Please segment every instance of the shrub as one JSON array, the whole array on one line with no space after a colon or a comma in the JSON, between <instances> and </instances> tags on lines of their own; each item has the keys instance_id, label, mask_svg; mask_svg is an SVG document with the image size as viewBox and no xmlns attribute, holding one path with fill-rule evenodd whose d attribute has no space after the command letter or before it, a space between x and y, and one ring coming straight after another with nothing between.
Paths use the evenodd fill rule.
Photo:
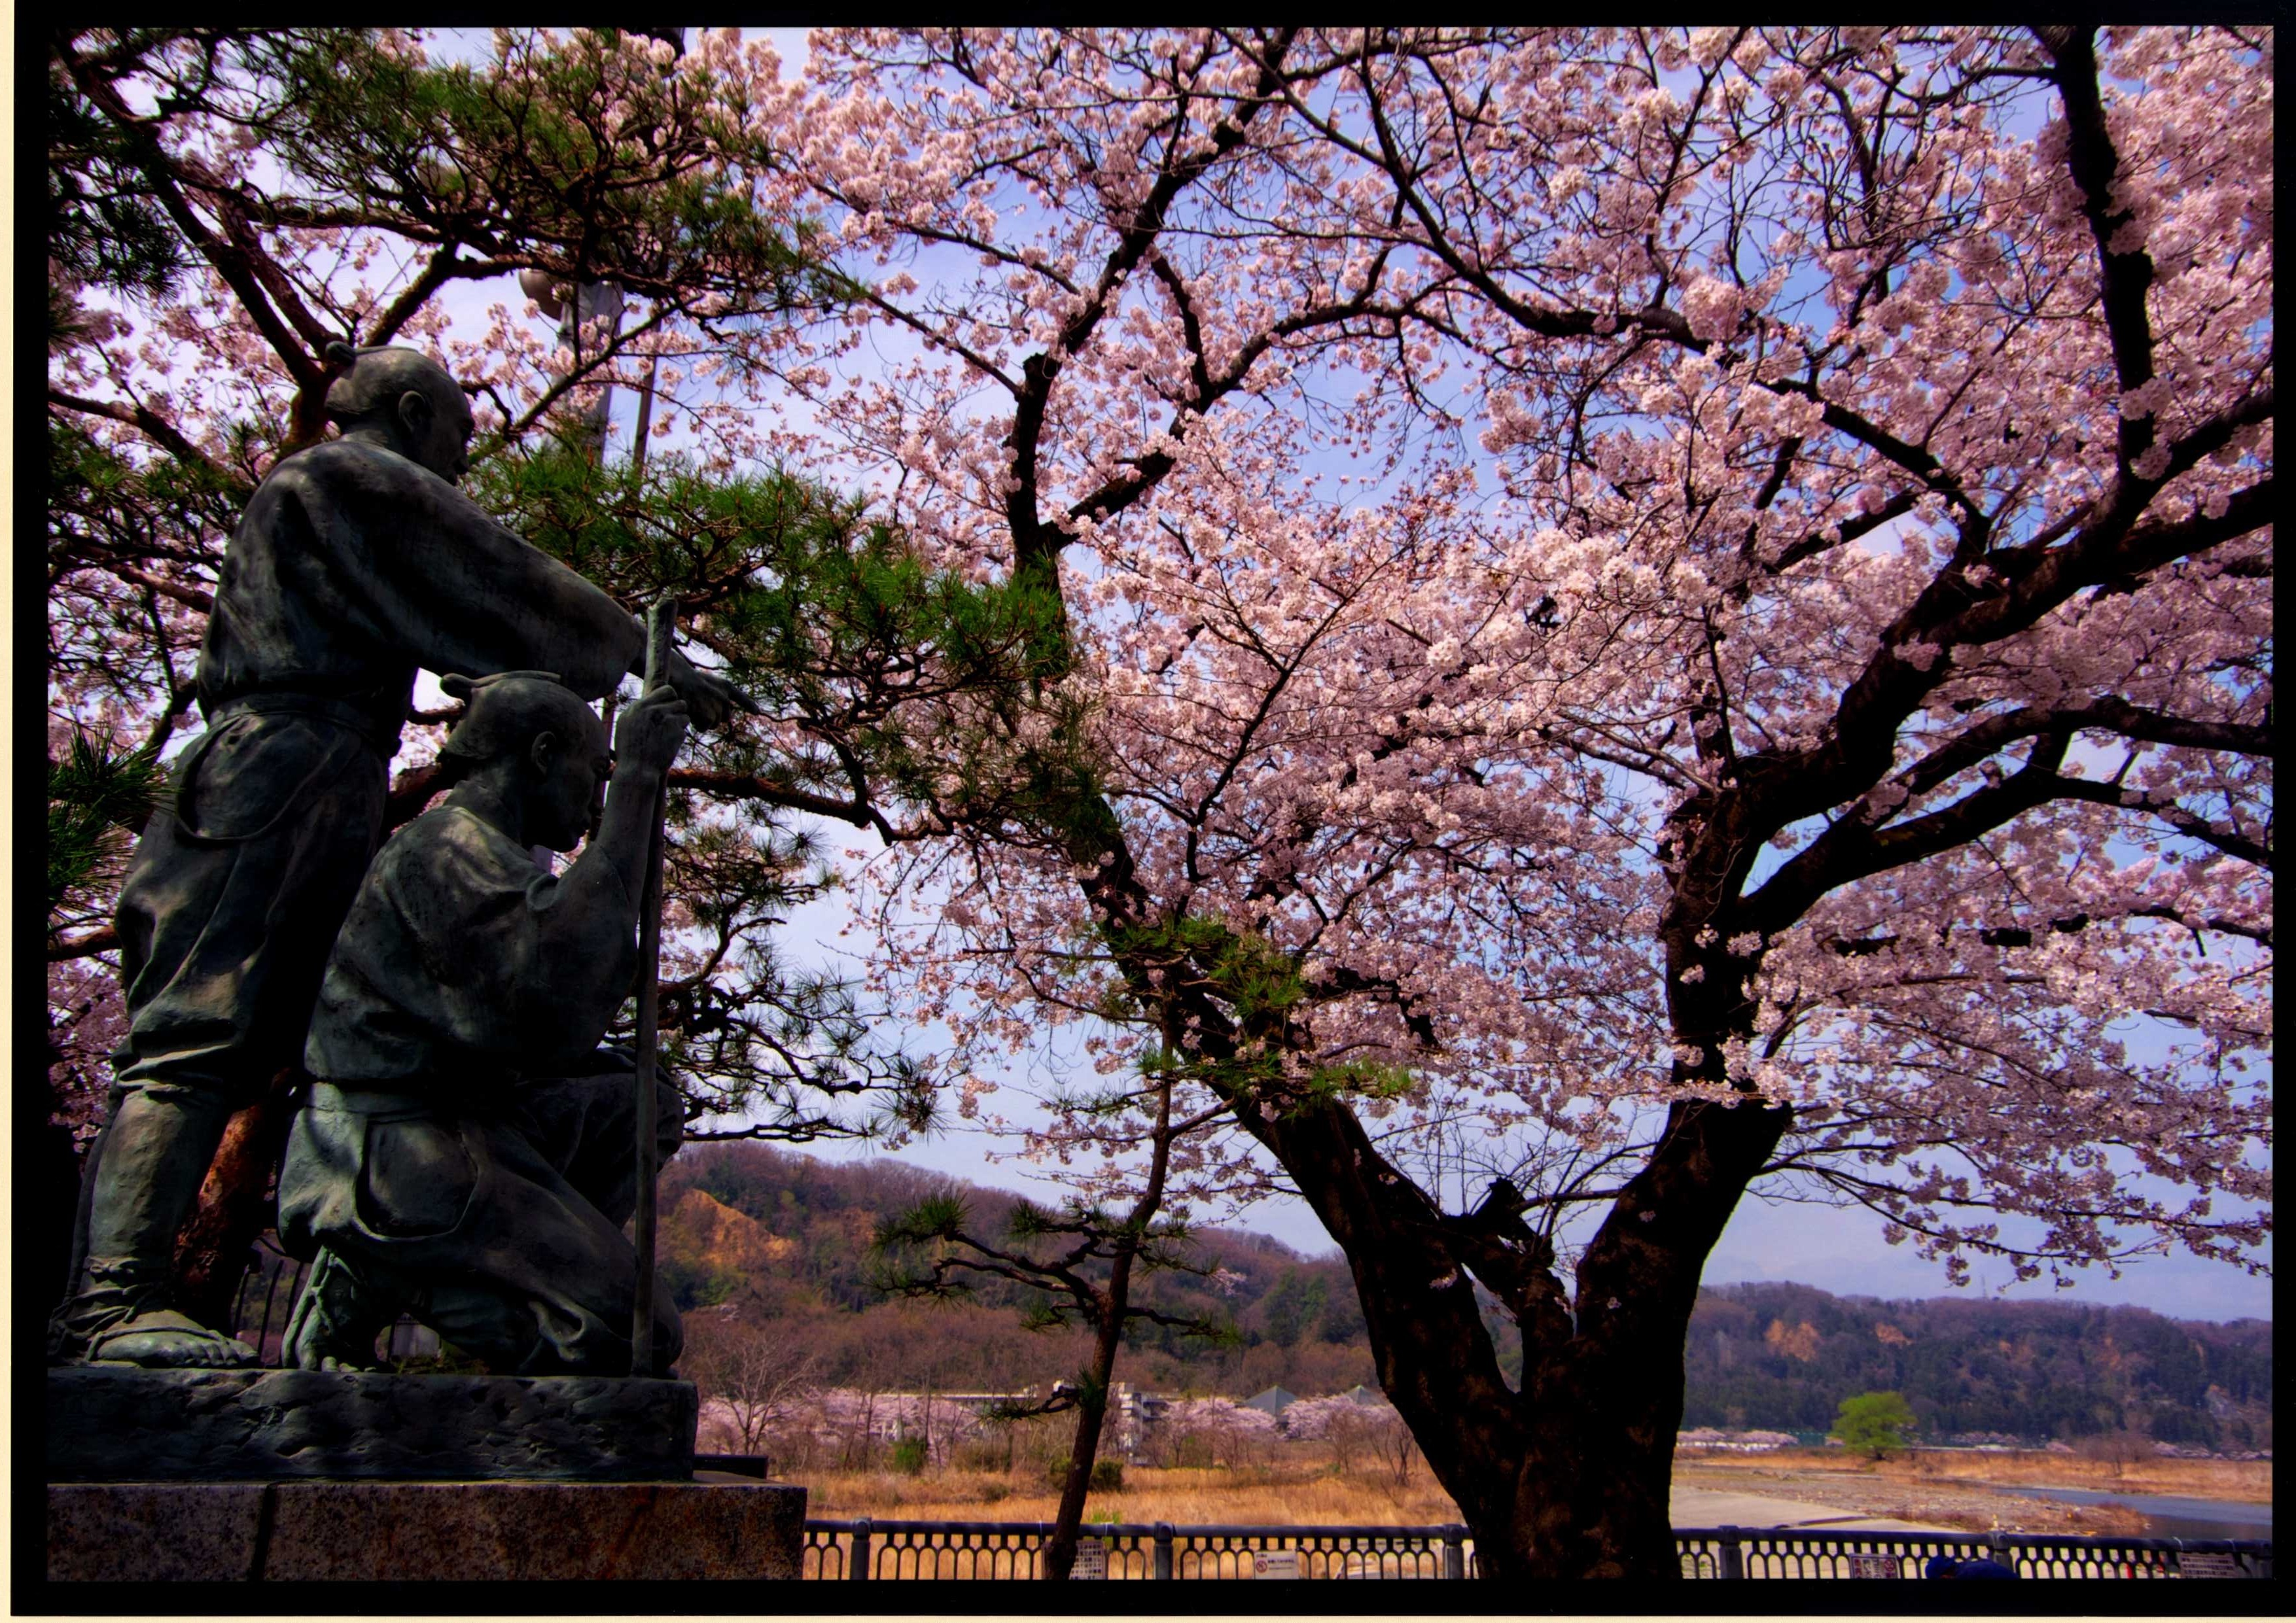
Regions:
<instances>
[{"instance_id":1,"label":"shrub","mask_svg":"<svg viewBox=\"0 0 2296 1623\"><path fill-rule=\"evenodd\" d=\"M922 1438L912 1438L897 1442L890 1452L890 1463L893 1470L903 1474L918 1475L923 1471L928 1460L927 1444Z\"/></svg>"},{"instance_id":2,"label":"shrub","mask_svg":"<svg viewBox=\"0 0 2296 1623\"><path fill-rule=\"evenodd\" d=\"M1099 1457L1094 1463L1087 1483L1089 1491L1120 1491L1124 1486L1122 1461ZM1065 1456L1050 1463L1046 1475L1055 1488L1063 1485L1071 1462L1071 1456Z\"/></svg>"},{"instance_id":3,"label":"shrub","mask_svg":"<svg viewBox=\"0 0 2296 1623\"><path fill-rule=\"evenodd\" d=\"M1010 1469L1012 1450L1009 1439L992 1441L972 1441L962 1444L955 1450L954 1462L959 1468L986 1471L1001 1471Z\"/></svg>"}]
</instances>

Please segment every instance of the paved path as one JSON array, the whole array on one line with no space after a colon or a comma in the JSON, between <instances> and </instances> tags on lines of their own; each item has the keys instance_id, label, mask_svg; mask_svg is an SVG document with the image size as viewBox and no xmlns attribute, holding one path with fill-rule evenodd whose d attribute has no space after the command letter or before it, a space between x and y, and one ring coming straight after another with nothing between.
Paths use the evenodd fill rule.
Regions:
<instances>
[{"instance_id":1,"label":"paved path","mask_svg":"<svg viewBox=\"0 0 2296 1623\"><path fill-rule=\"evenodd\" d=\"M1732 1525L1748 1528L1777 1528L1819 1530L1957 1531L1938 1526L1846 1512L1838 1506L1743 1493L1686 1488L1677 1484L1671 1488L1671 1523L1679 1528L1711 1528Z\"/></svg>"}]
</instances>

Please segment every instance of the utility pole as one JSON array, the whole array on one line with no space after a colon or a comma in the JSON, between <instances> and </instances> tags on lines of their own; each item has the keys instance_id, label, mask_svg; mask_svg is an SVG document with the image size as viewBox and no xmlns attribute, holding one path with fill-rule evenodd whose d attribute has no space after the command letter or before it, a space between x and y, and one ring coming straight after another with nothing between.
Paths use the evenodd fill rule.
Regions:
<instances>
[{"instance_id":1,"label":"utility pole","mask_svg":"<svg viewBox=\"0 0 2296 1623\"><path fill-rule=\"evenodd\" d=\"M624 290L611 278L578 285L562 300L545 275L529 270L520 276L521 286L541 305L546 316L562 316L560 337L571 354L573 369L578 373L586 358L585 334L593 335L592 357L610 351L619 334L624 312ZM601 386L595 402L578 420L578 432L593 462L603 461L612 390L610 383ZM632 460L642 468L650 435L656 365L649 358L645 381L641 387ZM621 32L669 44L675 59L684 53L686 29L629 28Z\"/></svg>"}]
</instances>

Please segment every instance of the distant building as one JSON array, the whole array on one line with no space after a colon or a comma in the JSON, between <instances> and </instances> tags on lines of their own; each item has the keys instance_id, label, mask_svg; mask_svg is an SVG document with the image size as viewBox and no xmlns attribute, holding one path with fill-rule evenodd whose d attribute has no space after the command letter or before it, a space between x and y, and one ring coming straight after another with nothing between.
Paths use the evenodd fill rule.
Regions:
<instances>
[{"instance_id":1,"label":"distant building","mask_svg":"<svg viewBox=\"0 0 2296 1623\"><path fill-rule=\"evenodd\" d=\"M1730 1432L1705 1426L1679 1430L1677 1442L1677 1451L1759 1453L1795 1446L1799 1440L1793 1433L1759 1430Z\"/></svg>"},{"instance_id":2,"label":"distant building","mask_svg":"<svg viewBox=\"0 0 2296 1623\"><path fill-rule=\"evenodd\" d=\"M1274 1386L1245 1401L1242 1406L1259 1410L1275 1417L1280 1417L1284 1409L1299 1400L1298 1397L1280 1386Z\"/></svg>"},{"instance_id":3,"label":"distant building","mask_svg":"<svg viewBox=\"0 0 2296 1623\"><path fill-rule=\"evenodd\" d=\"M1130 1460L1144 1446L1149 1432L1163 1415L1171 1400L1166 1397L1137 1391L1129 1383L1119 1381L1113 1387L1110 1414L1114 1422L1114 1450Z\"/></svg>"}]
</instances>

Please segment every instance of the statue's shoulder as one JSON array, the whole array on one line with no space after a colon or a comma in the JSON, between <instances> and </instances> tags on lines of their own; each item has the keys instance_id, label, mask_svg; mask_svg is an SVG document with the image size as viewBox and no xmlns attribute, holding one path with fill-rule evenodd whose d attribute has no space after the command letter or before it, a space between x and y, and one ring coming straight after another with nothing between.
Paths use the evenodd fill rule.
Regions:
<instances>
[{"instance_id":1,"label":"statue's shoulder","mask_svg":"<svg viewBox=\"0 0 2296 1623\"><path fill-rule=\"evenodd\" d=\"M428 481L444 483L419 464L386 447L358 439L335 439L308 447L281 460L266 478L265 484L288 483L324 489L355 488L393 493L414 490Z\"/></svg>"},{"instance_id":2,"label":"statue's shoulder","mask_svg":"<svg viewBox=\"0 0 2296 1623\"><path fill-rule=\"evenodd\" d=\"M427 887L443 881L521 888L536 875L531 857L526 849L486 820L463 807L448 804L435 807L414 818L390 837L374 860L373 872L387 883L418 883Z\"/></svg>"},{"instance_id":3,"label":"statue's shoulder","mask_svg":"<svg viewBox=\"0 0 2296 1623\"><path fill-rule=\"evenodd\" d=\"M334 439L305 447L283 458L274 467L268 478L276 479L285 476L323 476L335 471L364 465L381 449L361 441Z\"/></svg>"}]
</instances>

